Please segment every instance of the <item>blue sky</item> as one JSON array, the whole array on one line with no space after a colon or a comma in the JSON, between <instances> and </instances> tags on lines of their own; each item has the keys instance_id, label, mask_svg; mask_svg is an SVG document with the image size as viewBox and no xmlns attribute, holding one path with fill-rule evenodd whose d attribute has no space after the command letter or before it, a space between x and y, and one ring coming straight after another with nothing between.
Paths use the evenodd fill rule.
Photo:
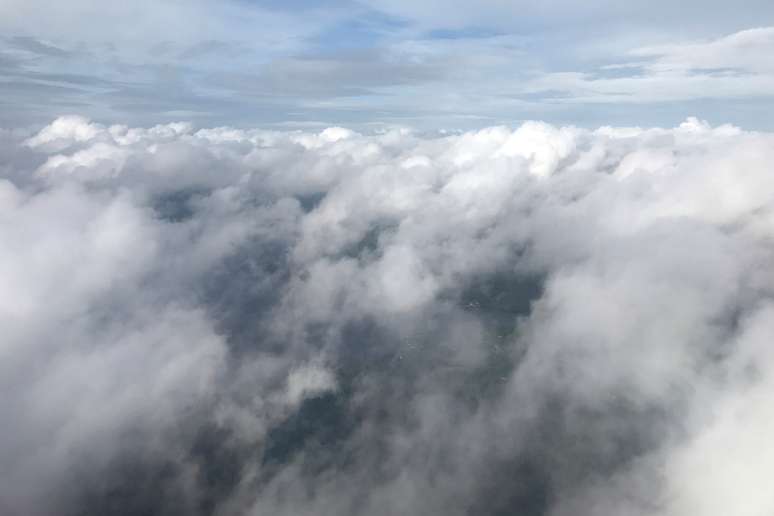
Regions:
<instances>
[{"instance_id":1,"label":"blue sky","mask_svg":"<svg viewBox=\"0 0 774 516\"><path fill-rule=\"evenodd\" d=\"M673 125L693 114L714 123L730 122L752 129L771 129L774 123L774 3L769 0L729 1L548 1L376 0L294 1L218 0L138 0L131 2L24 0L3 0L0 9L0 126L39 126L62 114L77 113L102 121L145 125L187 119L198 125L259 126L289 128L341 125L359 128L399 125L430 129L463 129L535 119L575 125Z\"/></svg>"}]
</instances>

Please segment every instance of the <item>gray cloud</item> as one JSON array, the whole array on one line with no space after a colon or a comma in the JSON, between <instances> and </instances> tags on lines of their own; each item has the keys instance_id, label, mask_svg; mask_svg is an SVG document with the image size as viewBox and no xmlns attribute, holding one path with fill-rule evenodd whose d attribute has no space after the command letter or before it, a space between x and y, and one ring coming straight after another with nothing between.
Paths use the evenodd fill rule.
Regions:
<instances>
[{"instance_id":1,"label":"gray cloud","mask_svg":"<svg viewBox=\"0 0 774 516\"><path fill-rule=\"evenodd\" d=\"M773 322L770 264L773 185L769 175L774 136L690 119L673 129L559 127L537 122L448 135L421 135L403 129L364 134L333 126L318 133L216 128L198 130L185 122L136 129L67 115L37 131L0 130L0 327L0 402L7 424L0 440L0 513L7 514L374 514L684 515L765 514L773 508L764 488L773 468L765 432L774 420L768 401L774 369L767 342Z\"/></svg>"},{"instance_id":2,"label":"gray cloud","mask_svg":"<svg viewBox=\"0 0 774 516\"><path fill-rule=\"evenodd\" d=\"M62 58L63 57L68 57L70 53L60 48L29 36L16 36L9 39L8 43L13 47L24 51L43 56Z\"/></svg>"}]
</instances>

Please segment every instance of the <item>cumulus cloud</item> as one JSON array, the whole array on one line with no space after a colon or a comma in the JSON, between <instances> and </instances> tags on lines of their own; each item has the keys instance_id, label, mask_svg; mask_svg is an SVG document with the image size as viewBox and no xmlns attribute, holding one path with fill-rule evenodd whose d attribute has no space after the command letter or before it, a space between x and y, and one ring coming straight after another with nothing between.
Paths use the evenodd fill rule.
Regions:
<instances>
[{"instance_id":1,"label":"cumulus cloud","mask_svg":"<svg viewBox=\"0 0 774 516\"><path fill-rule=\"evenodd\" d=\"M185 123L133 129L68 115L35 132L0 131L0 403L6 423L0 442L0 512L11 515L88 514L343 514L726 515L764 515L774 510L764 482L774 471L766 439L774 418L767 402L774 371L767 338L774 323L772 262L774 135L689 119L676 128L559 127L537 122L457 134L428 135L400 129L365 134L334 126L318 133L194 127Z\"/></svg>"}]
</instances>

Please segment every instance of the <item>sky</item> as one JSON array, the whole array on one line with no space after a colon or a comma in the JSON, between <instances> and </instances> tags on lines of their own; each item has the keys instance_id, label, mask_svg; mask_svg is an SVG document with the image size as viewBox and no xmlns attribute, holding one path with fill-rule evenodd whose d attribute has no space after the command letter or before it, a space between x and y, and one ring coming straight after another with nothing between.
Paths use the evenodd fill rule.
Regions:
<instances>
[{"instance_id":1,"label":"sky","mask_svg":"<svg viewBox=\"0 0 774 516\"><path fill-rule=\"evenodd\" d=\"M2 0L0 8L0 125L40 127L57 116L76 113L105 122L148 124L189 121L201 126L301 128L337 125L357 128L401 126L433 130L471 129L532 119L589 127L607 124L674 126L690 115L715 123L731 122L752 129L771 129L774 82L774 4L766 0L704 0L635 2L554 0L546 2L487 0L474 3L458 1L336 0L331 2L228 0L141 0L121 3L92 0Z\"/></svg>"}]
</instances>

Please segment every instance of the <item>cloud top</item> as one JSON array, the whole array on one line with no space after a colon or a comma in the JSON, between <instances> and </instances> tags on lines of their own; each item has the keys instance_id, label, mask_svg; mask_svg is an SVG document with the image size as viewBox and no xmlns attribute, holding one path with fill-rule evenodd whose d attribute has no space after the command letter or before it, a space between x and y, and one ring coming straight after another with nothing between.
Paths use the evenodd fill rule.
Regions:
<instances>
[{"instance_id":1,"label":"cloud top","mask_svg":"<svg viewBox=\"0 0 774 516\"><path fill-rule=\"evenodd\" d=\"M68 115L32 134L19 130L0 131L0 403L6 424L0 443L0 509L3 514L388 514L683 515L769 514L774 506L764 486L774 469L765 439L774 419L767 402L774 373L767 337L774 327L772 260L774 135L690 118L676 128L603 127L593 130L535 122L450 134L426 134L400 129L365 133L334 126L321 131L275 131L169 124L145 128L103 124ZM682 56L672 48L650 54Z\"/></svg>"}]
</instances>

